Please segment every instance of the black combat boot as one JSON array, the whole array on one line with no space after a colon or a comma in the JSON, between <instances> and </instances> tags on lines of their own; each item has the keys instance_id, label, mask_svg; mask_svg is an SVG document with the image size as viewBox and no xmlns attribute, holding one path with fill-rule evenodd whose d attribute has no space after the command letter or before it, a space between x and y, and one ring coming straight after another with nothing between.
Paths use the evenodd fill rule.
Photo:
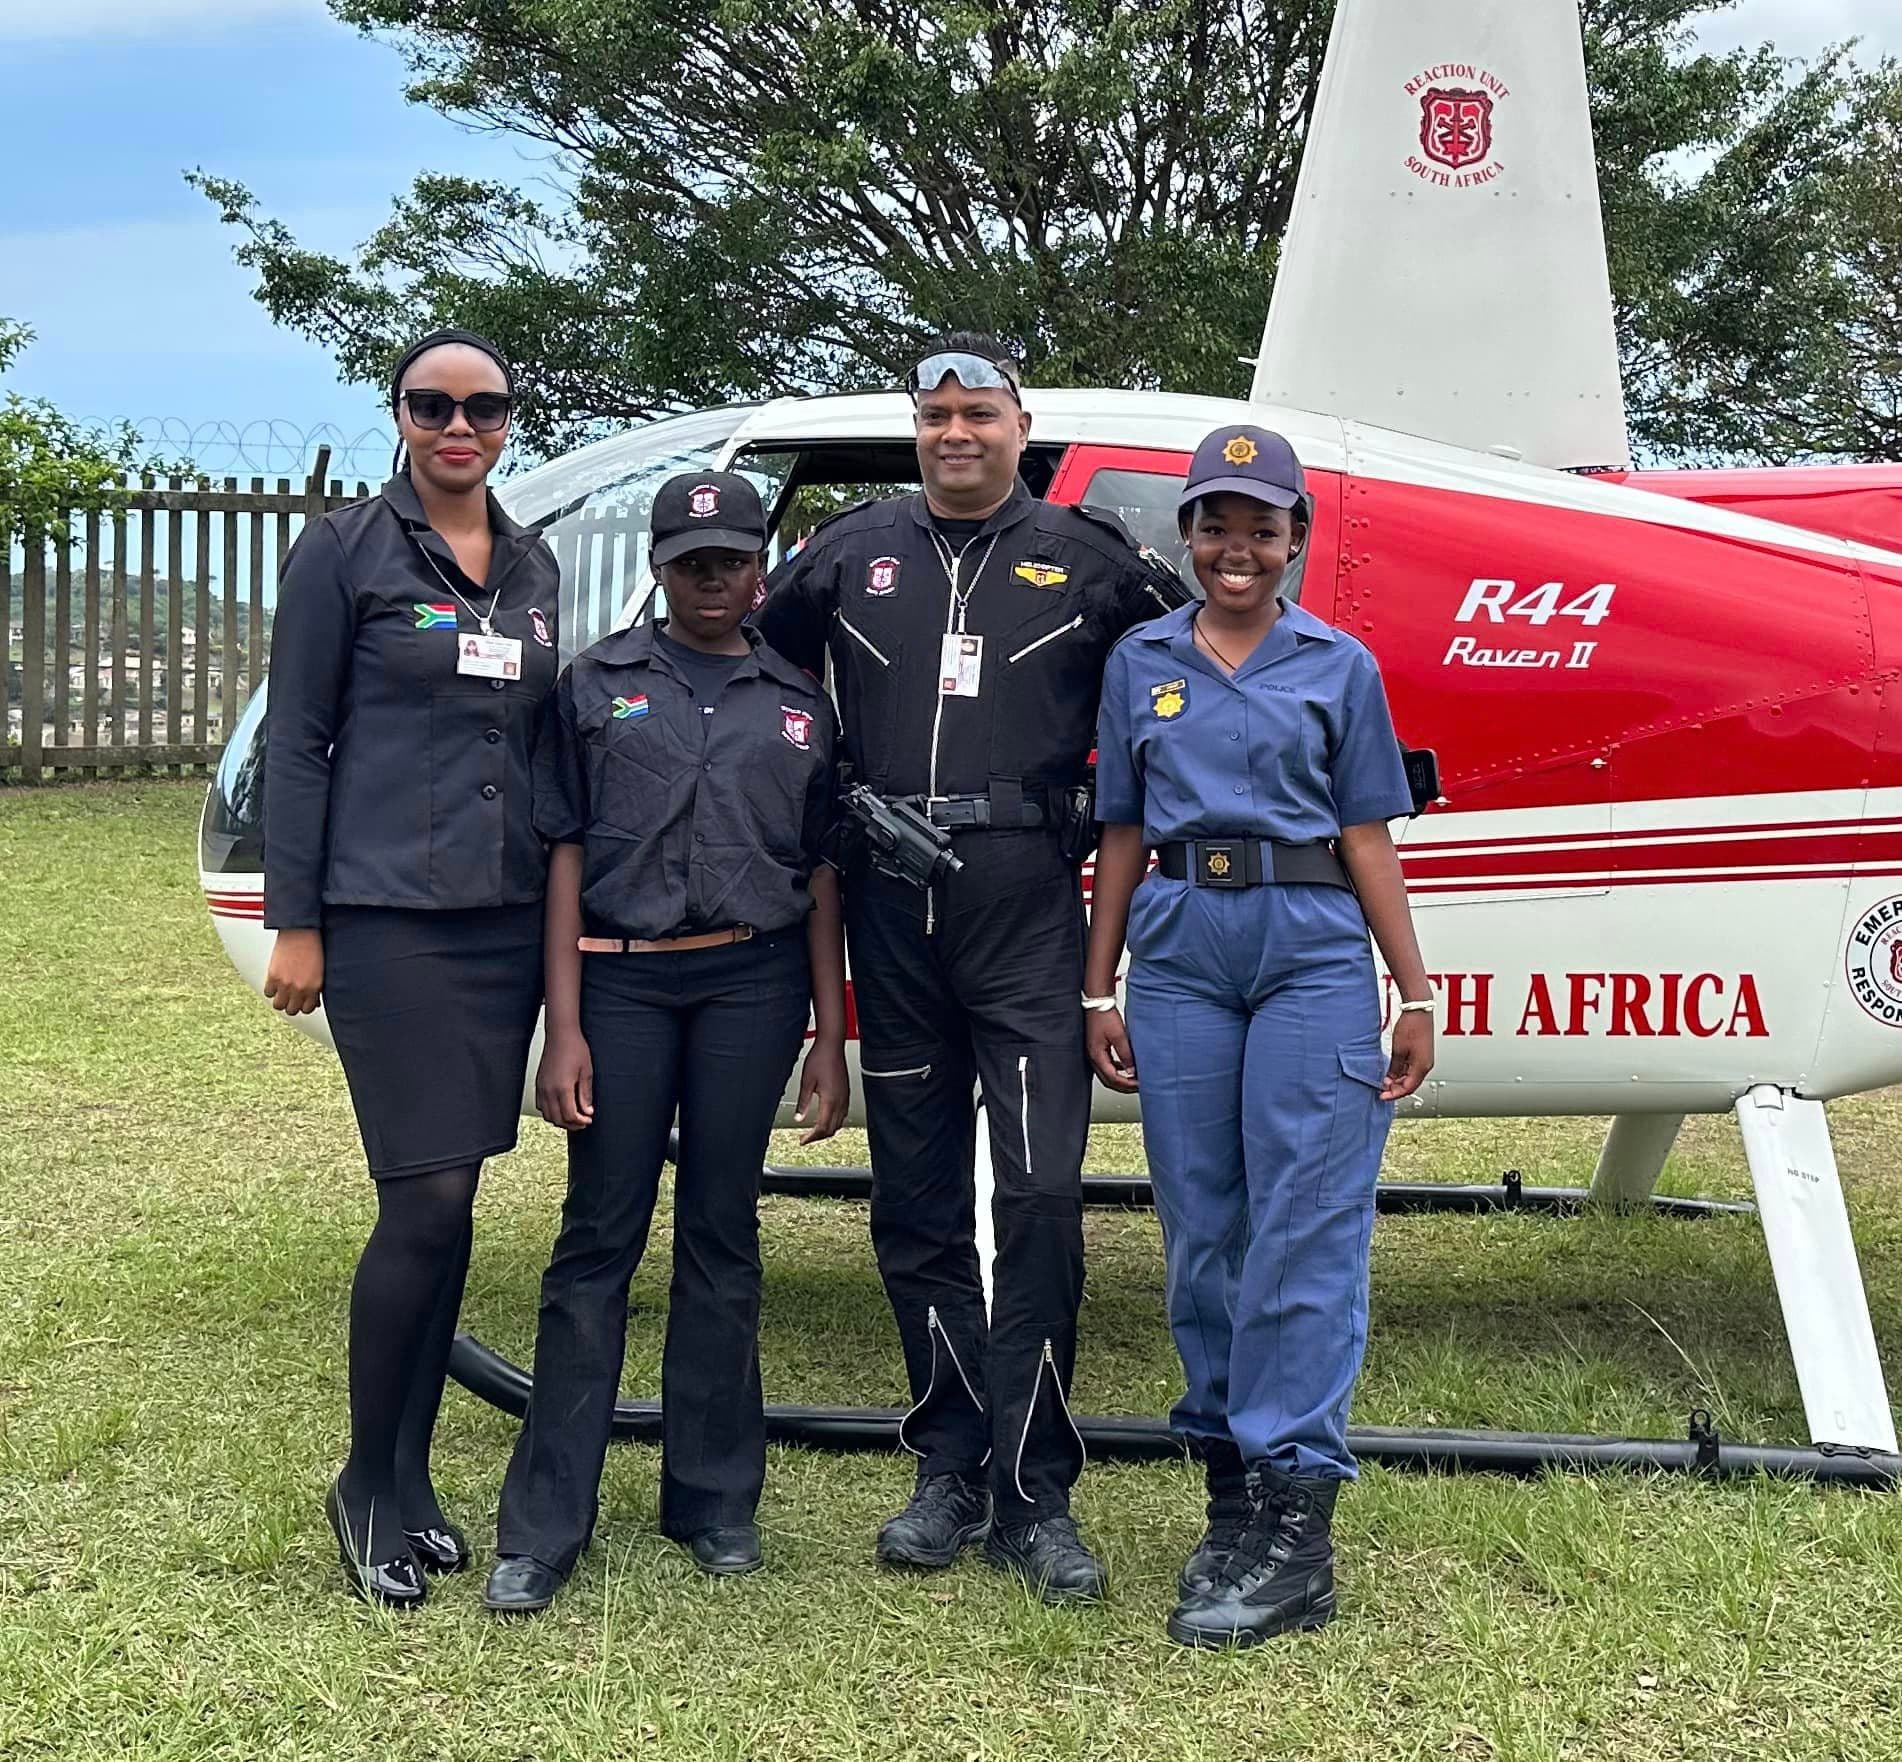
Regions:
<instances>
[{"instance_id":1,"label":"black combat boot","mask_svg":"<svg viewBox=\"0 0 1902 1762\"><path fill-rule=\"evenodd\" d=\"M1185 1599L1168 1618L1167 1633L1180 1644L1193 1647L1251 1646L1289 1629L1315 1629L1330 1621L1335 1609L1331 1520L1340 1484L1338 1480L1290 1477L1263 1464L1249 1470L1248 1483L1254 1509L1227 1563L1208 1592Z\"/></svg>"},{"instance_id":2,"label":"black combat boot","mask_svg":"<svg viewBox=\"0 0 1902 1762\"><path fill-rule=\"evenodd\" d=\"M991 1498L985 1483L953 1473L919 1475L911 1498L904 1510L887 1520L878 1533L876 1557L883 1564L919 1569L948 1568L964 1548L984 1541L991 1531Z\"/></svg>"},{"instance_id":3,"label":"black combat boot","mask_svg":"<svg viewBox=\"0 0 1902 1762\"><path fill-rule=\"evenodd\" d=\"M986 1561L1023 1579L1047 1605L1101 1602L1107 1582L1101 1563L1085 1543L1069 1515L1059 1515L1014 1528L994 1527L985 1548Z\"/></svg>"},{"instance_id":4,"label":"black combat boot","mask_svg":"<svg viewBox=\"0 0 1902 1762\"><path fill-rule=\"evenodd\" d=\"M1188 1445L1190 1455L1203 1465L1207 1492L1207 1529L1179 1574L1179 1589L1184 1599L1208 1591L1232 1553L1254 1508L1249 1495L1246 1467L1238 1449L1230 1440L1191 1438Z\"/></svg>"}]
</instances>

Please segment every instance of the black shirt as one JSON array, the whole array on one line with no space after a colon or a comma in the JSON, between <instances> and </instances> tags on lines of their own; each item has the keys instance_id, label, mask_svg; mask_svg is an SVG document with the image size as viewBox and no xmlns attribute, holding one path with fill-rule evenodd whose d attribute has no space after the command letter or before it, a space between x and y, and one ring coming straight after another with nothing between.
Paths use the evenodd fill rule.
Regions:
<instances>
[{"instance_id":1,"label":"black shirt","mask_svg":"<svg viewBox=\"0 0 1902 1762\"><path fill-rule=\"evenodd\" d=\"M978 519L958 519L932 514L931 525L955 549L961 549L971 541L983 527L986 522Z\"/></svg>"},{"instance_id":2,"label":"black shirt","mask_svg":"<svg viewBox=\"0 0 1902 1762\"><path fill-rule=\"evenodd\" d=\"M922 494L860 505L822 524L802 549L776 569L755 624L769 643L814 675L822 671L829 648L843 725L844 751L860 778L881 794L999 794L1079 783L1086 773L1106 655L1123 633L1190 598L1174 571L1144 555L1112 515L1039 501L1020 485L960 550L937 531ZM941 689L945 634L982 637L976 696L946 695Z\"/></svg>"},{"instance_id":3,"label":"black shirt","mask_svg":"<svg viewBox=\"0 0 1902 1762\"><path fill-rule=\"evenodd\" d=\"M479 589L462 574L446 541L430 528L408 475L398 475L377 496L332 512L305 527L284 563L273 630L265 748L264 923L273 928L318 928L324 904L449 909L533 902L544 891L546 858L531 820L530 763L539 712L557 674L559 569L548 545L488 501L494 548L487 580ZM494 596L493 632L521 642L521 677L509 681L458 674L459 648L480 626L457 592L485 613Z\"/></svg>"},{"instance_id":4,"label":"black shirt","mask_svg":"<svg viewBox=\"0 0 1902 1762\"><path fill-rule=\"evenodd\" d=\"M722 687L746 656L711 653L691 647L674 639L664 623L656 627L656 644L682 674L696 697L704 701L717 698Z\"/></svg>"},{"instance_id":5,"label":"black shirt","mask_svg":"<svg viewBox=\"0 0 1902 1762\"><path fill-rule=\"evenodd\" d=\"M744 924L766 933L799 924L810 909L809 881L833 815L834 725L820 686L749 631L750 651L710 695L677 662L678 646L645 624L612 633L581 655L561 674L535 757L535 826L547 840L583 845L582 907L588 935L661 939Z\"/></svg>"}]
</instances>

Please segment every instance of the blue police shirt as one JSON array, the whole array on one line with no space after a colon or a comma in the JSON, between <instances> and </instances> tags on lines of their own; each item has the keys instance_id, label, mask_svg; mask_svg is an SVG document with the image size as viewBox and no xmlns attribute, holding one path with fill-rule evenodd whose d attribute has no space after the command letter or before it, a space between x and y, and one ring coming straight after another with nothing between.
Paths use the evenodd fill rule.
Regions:
<instances>
[{"instance_id":1,"label":"blue police shirt","mask_svg":"<svg viewBox=\"0 0 1902 1762\"><path fill-rule=\"evenodd\" d=\"M1096 814L1104 823L1141 824L1148 845L1205 837L1256 836L1297 843L1335 839L1344 827L1408 815L1413 803L1377 664L1363 643L1284 601L1279 618L1232 679L1194 645L1193 603L1134 629L1113 650L1106 667L1099 716Z\"/></svg>"}]
</instances>

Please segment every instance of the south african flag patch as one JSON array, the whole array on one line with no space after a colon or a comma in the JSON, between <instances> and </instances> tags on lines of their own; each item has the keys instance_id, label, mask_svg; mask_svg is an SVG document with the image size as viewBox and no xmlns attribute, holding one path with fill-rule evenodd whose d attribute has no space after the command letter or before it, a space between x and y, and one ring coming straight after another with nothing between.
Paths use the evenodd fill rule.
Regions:
<instances>
[{"instance_id":1,"label":"south african flag patch","mask_svg":"<svg viewBox=\"0 0 1902 1762\"><path fill-rule=\"evenodd\" d=\"M413 609L416 615L415 629L455 628L457 622L456 608L453 603L433 604L419 602L414 604Z\"/></svg>"},{"instance_id":2,"label":"south african flag patch","mask_svg":"<svg viewBox=\"0 0 1902 1762\"><path fill-rule=\"evenodd\" d=\"M612 713L614 719L622 720L645 716L649 713L649 699L643 694L630 699L619 696L613 700Z\"/></svg>"}]
</instances>

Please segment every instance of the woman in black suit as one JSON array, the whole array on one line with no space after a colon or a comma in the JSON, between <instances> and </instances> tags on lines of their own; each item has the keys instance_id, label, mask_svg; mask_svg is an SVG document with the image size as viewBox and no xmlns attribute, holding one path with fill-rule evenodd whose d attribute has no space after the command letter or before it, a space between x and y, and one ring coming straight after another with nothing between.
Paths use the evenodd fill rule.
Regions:
<instances>
[{"instance_id":1,"label":"woman in black suit","mask_svg":"<svg viewBox=\"0 0 1902 1762\"><path fill-rule=\"evenodd\" d=\"M496 346L471 332L441 331L421 340L397 364L390 391L406 460L378 496L328 514L301 533L284 566L274 631L265 766L265 923L278 931L264 993L289 1015L324 1007L344 1069L378 1197L378 1219L358 1265L350 1305L350 1454L326 1502L347 1577L361 1596L400 1607L423 1601L426 1571L461 1571L470 1561L468 1542L440 1509L429 1471L429 1451L470 1253L473 1203L482 1161L514 1147L527 1059L542 995L541 918L547 859L530 814L530 750L557 668L558 566L544 541L510 521L486 486L507 438L514 379Z\"/></svg>"}]
</instances>

